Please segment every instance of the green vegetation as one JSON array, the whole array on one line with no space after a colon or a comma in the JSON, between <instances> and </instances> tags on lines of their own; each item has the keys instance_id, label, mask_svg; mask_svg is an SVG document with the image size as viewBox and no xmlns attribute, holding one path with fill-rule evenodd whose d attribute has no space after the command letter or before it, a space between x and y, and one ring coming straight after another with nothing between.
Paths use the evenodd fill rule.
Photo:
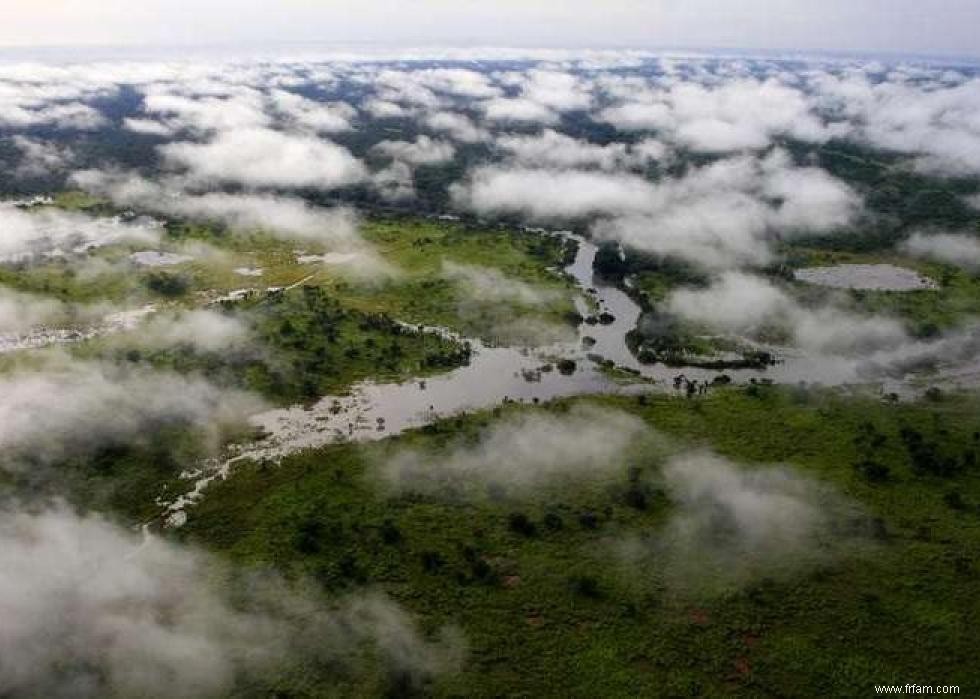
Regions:
<instances>
[{"instance_id":1,"label":"green vegetation","mask_svg":"<svg viewBox=\"0 0 980 699\"><path fill-rule=\"evenodd\" d=\"M546 294L551 293L557 299L540 307L519 306L495 298L493 314L515 312L537 322L565 323L575 309L571 299L571 284L554 271L569 261L566 243L560 238L518 232L513 230L470 228L456 223L437 223L415 220L369 221L361 233L399 273L393 280L376 286L353 285L339 278L324 281L346 303L365 312L384 312L407 322L450 327L466 335L485 336L489 329L482 321L482 313L489 313L490 309L480 307L480 299L471 296L455 282L443 276L443 261L497 270L510 280L526 283Z\"/></svg>"},{"instance_id":2,"label":"green vegetation","mask_svg":"<svg viewBox=\"0 0 980 699\"><path fill-rule=\"evenodd\" d=\"M858 253L826 250L818 248L795 246L785 250L785 266L772 272L791 280L793 269L814 266L831 266L839 264L890 264L911 269L939 283L939 289L905 291L835 290L799 282L792 284L792 291L806 303L821 303L832 297L845 305L866 313L891 315L906 322L914 334L925 338L956 326L975 317L980 310L980 276L950 265L910 258L894 253Z\"/></svg>"},{"instance_id":3,"label":"green vegetation","mask_svg":"<svg viewBox=\"0 0 980 699\"><path fill-rule=\"evenodd\" d=\"M452 417L384 440L385 418L365 423L379 442L340 443L290 454L281 463L242 461L209 488L181 530L161 530L160 537L210 551L208 582L243 604L263 573L278 572L327 607L350 594L382 592L419 619L424 635L457 626L468 649L463 671L414 681L364 647L350 663L291 657L271 675L237 678L235 697L408 696L729 697L870 696L875 684L954 684L967 696L980 693L980 396L928 389L921 401L759 382L737 387L721 375L706 395L677 377L673 393L598 355L584 337L584 357L548 356L527 382L598 371L629 388L620 394L517 404ZM521 232L517 213L487 220L432 216L453 208L450 185L479 177L479 166L517 162L491 139L463 145L454 138L451 161L412 166L413 197L391 203L371 180L339 189L278 191L315 206L353 205L366 212L350 256L332 265L329 229L292 237L173 219L160 229L160 243L119 243L67 258L0 265L0 285L66 302L64 323L153 304L159 313L135 329L46 350L0 354L0 373L86 364L112 391L85 390L88 401L68 406L75 380L10 382L9 433L0 424L0 496L14 513L62 499L130 526L162 520L162 509L235 444L273 439L242 422L244 413L263 408L230 388L260 394L269 405L306 405L363 381L407 381L451 370L470 361L470 344L417 327L442 326L467 337L514 345L579 324L571 282L560 271L574 256L574 243L540 232ZM929 339L976 321L980 284L977 274L898 253L901 241L920 229L980 234L977 178L925 173L905 155L840 141L810 144L779 135L771 143L801 166L819 166L854 189L862 203L855 223L829 233L772 240L774 265L739 269L766 277L804 308L841 308L900 318L915 336ZM667 313L665 300L679 287L707 287L719 270L606 242L597 251L596 272L632 295L645 313L626 341L640 360L718 369L770 364L768 353ZM738 496L742 478L799 477L846 513L796 549L741 571L717 551L739 553L739 510L695 492L686 503L671 479L671 457L689 455L699 476L711 477L709 454L718 454L744 470L722 484ZM174 175L158 139L114 128L68 130L54 124L25 130L45 149L68 145L64 164L33 175L17 165L34 157L14 138L0 144L0 189L56 192L69 173L94 168L155 178ZM525 434L485 446L487 429L586 412L584 406L615 412L609 423L570 446L614 445L619 425L644 424L617 455L533 487L516 482L575 437L571 430ZM941 285L926 291L840 291L795 281L794 269L842 263L890 263L915 269ZM382 139L408 140L433 130L411 118L375 118L360 108L356 128L329 135L377 173L391 161L374 146ZM684 189L686 174L736 153L697 153L673 143L662 162L613 168ZM622 134L587 110L565 110L559 129L596 146L635 143L652 134ZM358 105L378 91L361 79L282 83L297 95ZM145 89L123 85L79 99L100 108L113 125L145 112ZM674 556L664 532L692 509L709 521L708 533ZM106 199L64 190L52 205L88 215L132 217ZM60 656L50 674L77 670L97 687L98 656ZM760 551L796 509L790 496L774 503L784 515L761 520L755 545ZM177 611L148 614L138 598L124 601L121 618L160 616L131 634L168 626ZM490 454L463 478L439 478L442 458ZM131 253L156 248L191 259L158 267L137 264ZM118 405L150 406L170 385L180 400L127 421ZM218 315L167 336L168 322L201 307ZM193 389L175 378L204 379L214 388L195 419ZM418 472L395 483L382 473L408 454ZM792 341L786 328L761 328L753 339L777 345ZM744 196L782 206L771 192L796 181L753 187ZM294 132L288 101L276 100L274 128ZM609 324L613 318L592 296L585 324ZM155 376L173 372L132 391L119 378ZM502 61L487 70L524 70L528 65ZM393 638L394 653L413 654L403 638ZM650 66L635 74L656 81L661 71ZM517 134L541 131L532 124L507 127ZM225 581L224 562L242 575ZM567 222L583 233L592 221ZM718 186L741 186L726 174Z\"/></svg>"},{"instance_id":4,"label":"green vegetation","mask_svg":"<svg viewBox=\"0 0 980 699\"><path fill-rule=\"evenodd\" d=\"M291 575L309 576L334 593L365 584L379 587L422 616L428 629L451 622L460 625L469 643L469 660L462 675L441 677L430 693L441 696L598 696L865 695L874 683L924 682L958 684L967 691L980 682L972 657L979 642L980 480L975 461L980 426L975 398L935 395L935 402L905 405L842 397L835 393L753 386L716 392L702 401L655 397L589 399L637 415L668 436L677 450L706 446L743 463L788 463L861 504L875 534L866 551L788 574L761 574L744 586L722 585L718 593L667 584L667 563L656 558L642 566L628 563L616 551L629 537L656 534L673 507L658 485L658 455L625 462L610 477L598 476L519 498L503 483L474 498L413 493L385 496L373 468L404 446L439 451L447 441L469 436L514 407L452 420L374 445L340 445L294 455L278 466L255 463L210 490L181 535L250 565L272 565ZM298 677L282 677L276 685L291 696L311 696ZM560 401L543 409L561 413L570 403Z\"/></svg>"},{"instance_id":5,"label":"green vegetation","mask_svg":"<svg viewBox=\"0 0 980 699\"><path fill-rule=\"evenodd\" d=\"M188 344L157 348L141 346L139 331L88 343L78 349L82 356L114 359L121 362L147 362L157 368L171 369L183 374L201 373L218 385L249 389L282 404L311 401L321 396L344 392L354 383L369 378L379 381L408 379L451 369L468 363L471 348L450 339L405 326L382 314L367 314L345 308L320 287L306 286L292 290L261 293L247 300L221 303L225 313L242 321L249 334L238 346L208 352Z\"/></svg>"},{"instance_id":6,"label":"green vegetation","mask_svg":"<svg viewBox=\"0 0 980 699\"><path fill-rule=\"evenodd\" d=\"M245 565L313 581L327 597L366 587L379 588L421 618L425 631L459 625L470 651L462 673L440 676L424 691L435 696L786 696L866 694L874 684L918 681L980 687L973 655L980 642L980 472L976 469L980 435L977 398L933 392L915 404L759 384L686 400L660 395L591 397L537 407L511 405L449 420L374 444L340 444L293 454L280 463L244 463L227 480L215 483L177 536ZM162 269L139 269L126 259L136 247L121 245L92 252L81 265L62 261L0 267L0 283L73 301L153 302L165 309L192 309L242 286L255 286L255 294L214 308L243 323L250 337L241 347L209 352L188 344L155 348L135 331L74 346L77 356L201 375L222 386L250 389L282 405L342 392L361 379L401 380L450 369L469 360L469 347L395 322L446 326L468 335L495 336L501 319L516 316L535 324L566 324L573 313L569 282L556 272L571 250L559 238L425 220L375 219L364 223L362 234L391 273L351 277L328 265L298 263L296 244L263 233L231 234L217 226L169 224L163 248L195 256L193 261ZM748 467L782 462L860 506L861 555L844 554L796 568L790 560L738 581L716 571L680 585L671 560L652 545L640 557L625 555L630 545L655 542L676 509L661 476L665 454L710 449ZM635 414L664 436L663 448L625 457L613 469L521 494L504 481L454 490L385 492L377 468L408 447L436 457L456 444L477 444L482 429L518 411L562 413L581 401ZM785 267L766 270L806 305L834 298L861 311L892 313L926 337L951 327L975 312L979 281L963 271L868 250L832 252L818 244L785 248ZM214 439L177 420L154 426L134 442L105 444L4 476L8 492L65 492L79 505L113 512L133 524L160 515L156 497L190 487L178 474L199 464L212 446L248 436L243 425ZM878 260L910 265L941 282L941 290L917 292L836 292L789 281L792 267ZM237 688L236 696L379 696L393 691L383 672L370 662L339 677L331 666L301 667ZM605 247L599 265L609 279L634 278L634 293L651 312L677 286L705 284L707 277L685 265ZM633 342L662 361L740 351L696 327L663 318L664 326ZM445 261L495 272L540 292L541 305L503 298L486 301L444 270ZM72 195L58 204L90 210L101 203ZM562 375L578 372L580 365L566 357L553 364ZM264 270L257 279L235 273L242 266ZM314 255L327 251L311 241L302 252ZM633 379L619 369L603 367L612 377Z\"/></svg>"},{"instance_id":7,"label":"green vegetation","mask_svg":"<svg viewBox=\"0 0 980 699\"><path fill-rule=\"evenodd\" d=\"M95 250L79 258L45 260L30 264L0 265L0 285L55 297L63 301L91 303L109 301L130 306L153 302L191 306L241 288L288 287L300 282L321 287L346 308L372 315L383 314L407 323L445 326L465 335L499 340L499 325L519 321L528 326L565 326L576 319L571 283L557 272L574 252L562 238L495 228L476 228L457 223L408 218L382 218L363 221L360 234L377 252L377 261L353 262L355 276L342 265L334 266L316 261L299 263L298 252L314 257L328 251L319 241L286 240L261 231L232 233L220 225L168 222L160 249L189 256L195 259L163 268L142 268L129 259L130 253L148 248L145 244L121 244ZM444 262L497 272L506 283L519 282L539 292L542 303L525 303L501 295L487 301L463 282L444 273ZM82 194L71 192L60 195L55 204L70 209L94 210L107 204ZM260 277L248 277L236 272L244 267L263 271Z\"/></svg>"},{"instance_id":8,"label":"green vegetation","mask_svg":"<svg viewBox=\"0 0 980 699\"><path fill-rule=\"evenodd\" d=\"M110 512L131 524L152 521L161 514L161 508L155 501L157 496L165 494L172 498L188 490L191 482L178 478L183 471L199 468L215 446L239 441L250 437L248 426L227 424L218 434L207 432L178 416L153 425L144 433L128 439L109 439L103 443L67 445L60 455L42 459L20 451L7 450L0 457L0 493L6 498L66 499L86 511Z\"/></svg>"},{"instance_id":9,"label":"green vegetation","mask_svg":"<svg viewBox=\"0 0 980 699\"><path fill-rule=\"evenodd\" d=\"M700 286L709 282L709 276L703 271L684 261L631 248L622 249L616 243L604 243L599 248L595 262L595 269L598 274L613 283L622 284L626 277L630 277L631 283L627 289L638 303L646 308L650 308L663 301L673 289L686 286Z\"/></svg>"},{"instance_id":10,"label":"green vegetation","mask_svg":"<svg viewBox=\"0 0 980 699\"><path fill-rule=\"evenodd\" d=\"M804 306L818 307L834 305L868 315L884 315L900 319L915 337L931 338L961 326L975 318L980 311L980 275L950 265L908 257L895 252L852 252L813 246L811 241L807 244L784 245L780 251L781 262L757 272L768 277ZM658 306L677 288L704 285L708 279L689 270L683 264L660 260L628 249L625 260L607 253L604 269L618 269L621 275L632 275L628 290L636 301L648 309L639 328L628 338L642 359L687 366L710 360L720 353L739 353L746 365L766 365L768 357L741 347L731 339L712 335L710 329L660 311ZM842 290L796 281L793 275L795 269L817 266L833 266L839 264L889 264L910 269L937 282L940 288L903 291ZM781 344L791 340L770 329L759 340Z\"/></svg>"}]
</instances>

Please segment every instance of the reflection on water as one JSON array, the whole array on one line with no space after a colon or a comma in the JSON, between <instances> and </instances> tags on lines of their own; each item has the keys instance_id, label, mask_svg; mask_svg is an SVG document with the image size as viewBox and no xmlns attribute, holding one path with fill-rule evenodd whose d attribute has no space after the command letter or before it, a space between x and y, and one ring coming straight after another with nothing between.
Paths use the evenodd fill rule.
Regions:
<instances>
[{"instance_id":1,"label":"reflection on water","mask_svg":"<svg viewBox=\"0 0 980 699\"><path fill-rule=\"evenodd\" d=\"M566 271L573 277L584 295L591 296L600 310L614 317L608 324L581 324L576 341L531 349L491 346L470 338L474 351L469 365L431 379L384 384L364 382L353 387L349 395L325 397L311 406L297 406L269 411L254 416L251 421L266 435L263 439L233 448L231 458L185 476L196 480L192 492L167 505L169 526L179 526L186 520L185 508L198 499L211 481L225 476L235 463L244 460L277 460L292 452L340 441L378 439L458 413L491 407L508 400L534 402L585 394L673 390L673 379L682 373L691 381L710 382L722 371L641 364L629 350L624 337L638 323L642 310L626 293L594 276L593 265L597 247L580 237L572 236L579 244L577 256ZM863 358L804 355L791 349L779 349L780 364L764 369L747 369L723 372L738 383L765 377L777 382L834 384L880 382L882 391L900 390L906 377L901 365L897 375L889 376L908 354L887 353ZM633 383L615 382L585 356L599 355L641 375ZM574 360L576 371L568 376L559 372L553 361L559 358ZM582 297L577 304L582 315L590 315L589 303ZM583 350L583 337L594 338L595 344ZM429 332L447 332L429 328Z\"/></svg>"}]
</instances>

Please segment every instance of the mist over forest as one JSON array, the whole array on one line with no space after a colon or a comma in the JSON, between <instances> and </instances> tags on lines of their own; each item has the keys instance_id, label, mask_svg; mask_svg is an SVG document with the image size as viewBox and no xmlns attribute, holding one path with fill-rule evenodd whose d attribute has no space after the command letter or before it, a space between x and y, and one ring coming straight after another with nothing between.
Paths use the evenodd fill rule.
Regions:
<instances>
[{"instance_id":1,"label":"mist over forest","mask_svg":"<svg viewBox=\"0 0 980 699\"><path fill-rule=\"evenodd\" d=\"M907 681L977 690L980 412L980 67L968 60L761 52L458 48L367 51L327 48L253 56L33 57L0 51L0 697L637 696L845 696Z\"/></svg>"}]
</instances>

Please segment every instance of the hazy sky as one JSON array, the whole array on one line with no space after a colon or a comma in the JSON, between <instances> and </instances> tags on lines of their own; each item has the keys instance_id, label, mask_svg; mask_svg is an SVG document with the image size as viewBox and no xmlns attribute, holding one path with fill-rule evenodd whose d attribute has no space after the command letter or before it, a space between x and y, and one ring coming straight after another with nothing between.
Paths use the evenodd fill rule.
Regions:
<instances>
[{"instance_id":1,"label":"hazy sky","mask_svg":"<svg viewBox=\"0 0 980 699\"><path fill-rule=\"evenodd\" d=\"M34 46L87 44L142 45L316 41L512 46L567 47L719 48L869 51L980 55L980 0L43 0L0 0L0 45Z\"/></svg>"}]
</instances>

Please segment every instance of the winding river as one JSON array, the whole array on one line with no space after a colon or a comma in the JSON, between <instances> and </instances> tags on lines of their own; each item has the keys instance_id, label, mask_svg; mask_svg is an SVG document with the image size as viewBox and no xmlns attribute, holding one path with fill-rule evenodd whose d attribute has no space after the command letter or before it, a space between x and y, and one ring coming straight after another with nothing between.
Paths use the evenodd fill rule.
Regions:
<instances>
[{"instance_id":1,"label":"winding river","mask_svg":"<svg viewBox=\"0 0 980 699\"><path fill-rule=\"evenodd\" d=\"M442 375L398 383L365 382L355 385L347 395L327 396L312 405L276 409L253 416L250 421L266 435L260 440L232 447L224 460L209 461L200 470L183 475L194 483L191 491L169 502L161 498L168 526L180 526L186 519L186 508L200 498L210 482L226 476L236 463L246 460L278 460L290 453L339 441L379 439L462 412L489 408L507 401L536 402L575 395L633 393L655 390L673 390L673 379L681 374L694 381L711 382L721 371L686 367L682 369L640 363L628 348L624 337L635 327L643 311L624 291L595 277L592 267L598 248L589 241L573 235L578 244L576 259L564 270L573 277L581 292L576 302L581 313L587 316L589 295L601 311L609 312L615 319L610 324L579 325L577 342L530 348L492 347L476 339L458 338L470 342L474 350L470 364ZM747 369L723 372L737 383L762 378L791 383L805 382L832 385L873 383L883 391L901 390L909 374L902 366L915 362L914 347L875 357L810 357L787 348L775 350L782 361L765 369ZM598 355L636 373L635 379L613 379L586 355ZM553 363L559 358L575 360L576 370L568 376L559 372ZM975 352L976 335L963 337L966 353ZM585 336L596 342L587 350L582 347ZM980 367L974 367L967 378L974 382ZM433 327L429 332L447 332Z\"/></svg>"}]
</instances>

